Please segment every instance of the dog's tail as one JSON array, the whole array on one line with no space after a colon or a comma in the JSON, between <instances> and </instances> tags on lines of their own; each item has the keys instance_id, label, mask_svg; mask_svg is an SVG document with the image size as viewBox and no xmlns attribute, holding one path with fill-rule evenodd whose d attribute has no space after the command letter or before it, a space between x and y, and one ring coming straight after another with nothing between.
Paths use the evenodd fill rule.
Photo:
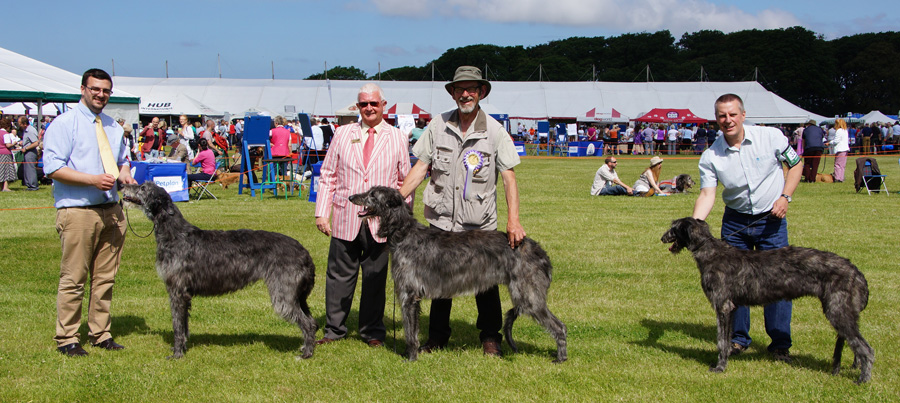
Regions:
<instances>
[{"instance_id":1,"label":"dog's tail","mask_svg":"<svg viewBox=\"0 0 900 403\"><path fill-rule=\"evenodd\" d=\"M517 353L518 351L517 346L512 336L512 330L513 324L519 315L519 307L514 307L507 312L506 318L503 329L507 342L512 350Z\"/></svg>"}]
</instances>

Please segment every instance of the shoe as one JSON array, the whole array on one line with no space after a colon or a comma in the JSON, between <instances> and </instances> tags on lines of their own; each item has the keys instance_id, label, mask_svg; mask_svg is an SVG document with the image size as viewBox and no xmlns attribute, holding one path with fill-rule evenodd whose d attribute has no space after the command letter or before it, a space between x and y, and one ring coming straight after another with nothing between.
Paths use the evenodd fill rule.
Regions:
<instances>
[{"instance_id":1,"label":"shoe","mask_svg":"<svg viewBox=\"0 0 900 403\"><path fill-rule=\"evenodd\" d=\"M775 349L771 352L773 357L777 361L781 361L789 364L792 362L792 358L790 357L788 349Z\"/></svg>"},{"instance_id":2,"label":"shoe","mask_svg":"<svg viewBox=\"0 0 900 403\"><path fill-rule=\"evenodd\" d=\"M383 347L385 343L381 340L375 339L369 339L371 340L366 340L366 344L370 347L376 348L379 347Z\"/></svg>"},{"instance_id":3,"label":"shoe","mask_svg":"<svg viewBox=\"0 0 900 403\"><path fill-rule=\"evenodd\" d=\"M67 356L72 357L87 356L88 352L83 349L79 343L70 344L58 347L57 350L61 353Z\"/></svg>"},{"instance_id":4,"label":"shoe","mask_svg":"<svg viewBox=\"0 0 900 403\"><path fill-rule=\"evenodd\" d=\"M420 346L418 351L421 353L430 353L438 350L442 350L446 347L446 343L439 343L429 339L424 345Z\"/></svg>"},{"instance_id":5,"label":"shoe","mask_svg":"<svg viewBox=\"0 0 900 403\"><path fill-rule=\"evenodd\" d=\"M739 355L745 351L748 347L735 342L733 342L731 347L730 356L735 356Z\"/></svg>"},{"instance_id":6,"label":"shoe","mask_svg":"<svg viewBox=\"0 0 900 403\"><path fill-rule=\"evenodd\" d=\"M316 341L317 346L318 345L322 345L330 343L337 341L337 339L327 338L329 337L324 337Z\"/></svg>"},{"instance_id":7,"label":"shoe","mask_svg":"<svg viewBox=\"0 0 900 403\"><path fill-rule=\"evenodd\" d=\"M115 343L113 339L109 338L99 343L92 345L95 347L113 351L121 350L125 348L125 347L119 344Z\"/></svg>"},{"instance_id":8,"label":"shoe","mask_svg":"<svg viewBox=\"0 0 900 403\"><path fill-rule=\"evenodd\" d=\"M500 343L494 340L488 339L490 340L486 340L482 343L484 355L488 356L497 357L502 357L502 352L500 347Z\"/></svg>"}]
</instances>

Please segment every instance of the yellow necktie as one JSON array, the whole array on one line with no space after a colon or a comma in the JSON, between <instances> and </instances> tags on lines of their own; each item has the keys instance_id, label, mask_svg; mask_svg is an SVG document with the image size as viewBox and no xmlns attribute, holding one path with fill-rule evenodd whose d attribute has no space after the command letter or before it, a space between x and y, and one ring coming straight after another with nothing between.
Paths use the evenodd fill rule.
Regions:
<instances>
[{"instance_id":1,"label":"yellow necktie","mask_svg":"<svg viewBox=\"0 0 900 403\"><path fill-rule=\"evenodd\" d=\"M107 136L102 126L101 120L99 116L95 117L96 127L96 135L101 159L106 173L112 175L117 179L119 175L119 171L114 157L111 150Z\"/></svg>"}]
</instances>

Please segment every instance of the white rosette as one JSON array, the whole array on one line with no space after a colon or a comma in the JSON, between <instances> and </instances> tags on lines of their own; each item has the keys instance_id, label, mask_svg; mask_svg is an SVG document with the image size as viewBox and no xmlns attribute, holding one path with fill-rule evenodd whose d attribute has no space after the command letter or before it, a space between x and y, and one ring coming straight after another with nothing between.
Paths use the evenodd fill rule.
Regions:
<instances>
[{"instance_id":1,"label":"white rosette","mask_svg":"<svg viewBox=\"0 0 900 403\"><path fill-rule=\"evenodd\" d=\"M469 150L464 156L464 166L466 170L466 179L464 187L464 200L473 200L475 197L474 191L471 191L472 183L472 179L476 171L482 168L484 163L482 154L475 150Z\"/></svg>"}]
</instances>

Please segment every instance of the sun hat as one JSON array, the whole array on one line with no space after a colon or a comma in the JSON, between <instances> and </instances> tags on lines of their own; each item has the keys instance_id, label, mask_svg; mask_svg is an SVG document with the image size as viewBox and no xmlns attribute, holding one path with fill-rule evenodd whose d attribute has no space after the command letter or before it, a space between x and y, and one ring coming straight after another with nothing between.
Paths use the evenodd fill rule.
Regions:
<instances>
[{"instance_id":1,"label":"sun hat","mask_svg":"<svg viewBox=\"0 0 900 403\"><path fill-rule=\"evenodd\" d=\"M171 145L178 141L179 139L180 138L176 135L171 135L167 137L166 141L166 145Z\"/></svg>"},{"instance_id":2,"label":"sun hat","mask_svg":"<svg viewBox=\"0 0 900 403\"><path fill-rule=\"evenodd\" d=\"M453 89L457 83L465 81L476 81L485 86L485 90L481 97L482 99L487 97L491 90L491 83L483 78L482 72L479 68L472 66L459 66L456 71L453 80L445 85L445 89L453 96Z\"/></svg>"},{"instance_id":3,"label":"sun hat","mask_svg":"<svg viewBox=\"0 0 900 403\"><path fill-rule=\"evenodd\" d=\"M651 158L650 163L650 167L655 166L663 162L664 160L658 156L655 156Z\"/></svg>"}]
</instances>

